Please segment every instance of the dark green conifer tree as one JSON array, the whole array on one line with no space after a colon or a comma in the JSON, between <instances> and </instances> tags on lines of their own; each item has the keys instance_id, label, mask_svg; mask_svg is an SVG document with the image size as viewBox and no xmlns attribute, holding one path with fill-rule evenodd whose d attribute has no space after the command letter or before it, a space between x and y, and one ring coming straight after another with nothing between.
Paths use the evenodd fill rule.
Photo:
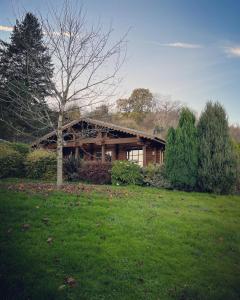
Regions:
<instances>
[{"instance_id":1,"label":"dark green conifer tree","mask_svg":"<svg viewBox=\"0 0 240 300\"><path fill-rule=\"evenodd\" d=\"M37 123L41 121L35 118L31 120L34 114L28 113L26 108L29 108L29 112L49 110L45 98L51 94L51 80L53 72L53 66L51 62L51 58L43 42L43 34L41 26L37 18L31 13L27 13L21 23L17 20L10 38L10 43L1 42L0 63L0 95L1 117L6 119L9 122L12 118L12 126L20 132L26 132L30 133L44 126Z\"/></svg>"},{"instance_id":2,"label":"dark green conifer tree","mask_svg":"<svg viewBox=\"0 0 240 300\"><path fill-rule=\"evenodd\" d=\"M165 159L165 170L167 178L171 183L175 180L175 167L176 149L176 144L175 146L176 140L176 133L174 128L172 127L170 127L168 131L166 140Z\"/></svg>"},{"instance_id":3,"label":"dark green conifer tree","mask_svg":"<svg viewBox=\"0 0 240 300\"><path fill-rule=\"evenodd\" d=\"M189 109L185 108L181 112L178 126L175 132L175 137L173 145L172 142L172 134L170 131L170 139L167 140L167 145L166 156L168 157L166 161L166 170L170 181L173 187L179 189L188 190L192 190L196 187L197 173L197 165L198 161L197 150L197 134L195 124L195 116ZM169 153L169 147L170 149L170 156Z\"/></svg>"},{"instance_id":4,"label":"dark green conifer tree","mask_svg":"<svg viewBox=\"0 0 240 300\"><path fill-rule=\"evenodd\" d=\"M198 182L199 188L203 191L219 193L229 193L234 189L236 182L236 171L237 173L236 159L229 134L228 122L225 110L219 103L208 102L204 111L201 116L197 127L198 135L199 160L198 175Z\"/></svg>"}]
</instances>

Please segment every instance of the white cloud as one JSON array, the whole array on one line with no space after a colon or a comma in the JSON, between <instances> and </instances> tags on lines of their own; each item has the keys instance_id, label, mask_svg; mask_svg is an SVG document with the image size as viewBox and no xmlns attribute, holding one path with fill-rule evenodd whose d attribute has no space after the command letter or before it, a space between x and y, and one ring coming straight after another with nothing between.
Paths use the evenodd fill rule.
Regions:
<instances>
[{"instance_id":1,"label":"white cloud","mask_svg":"<svg viewBox=\"0 0 240 300\"><path fill-rule=\"evenodd\" d=\"M175 48L190 49L194 49L203 48L203 46L199 44L195 44L182 42L163 43L162 43L155 41L149 41L148 43L154 44L162 47L171 47Z\"/></svg>"},{"instance_id":2,"label":"white cloud","mask_svg":"<svg viewBox=\"0 0 240 300\"><path fill-rule=\"evenodd\" d=\"M0 31L2 31L11 32L13 29L14 28L10 26L6 26L0 25Z\"/></svg>"},{"instance_id":3,"label":"white cloud","mask_svg":"<svg viewBox=\"0 0 240 300\"><path fill-rule=\"evenodd\" d=\"M173 43L161 44L162 46L171 47L178 48L191 49L195 49L202 48L202 46L198 44L194 44L181 42L175 42Z\"/></svg>"},{"instance_id":4,"label":"white cloud","mask_svg":"<svg viewBox=\"0 0 240 300\"><path fill-rule=\"evenodd\" d=\"M225 51L228 56L231 57L240 57L240 46L236 46L234 47L225 47Z\"/></svg>"}]
</instances>

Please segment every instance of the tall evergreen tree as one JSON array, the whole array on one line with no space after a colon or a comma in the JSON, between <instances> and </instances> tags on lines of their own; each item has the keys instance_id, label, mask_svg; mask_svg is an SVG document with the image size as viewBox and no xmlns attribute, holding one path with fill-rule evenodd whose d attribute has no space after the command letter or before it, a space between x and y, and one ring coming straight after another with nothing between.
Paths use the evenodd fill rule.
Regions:
<instances>
[{"instance_id":1,"label":"tall evergreen tree","mask_svg":"<svg viewBox=\"0 0 240 300\"><path fill-rule=\"evenodd\" d=\"M176 150L176 133L174 128L172 127L170 127L167 134L166 144L165 155L165 160L166 174L168 178L168 180L172 183L175 179L175 174Z\"/></svg>"},{"instance_id":2,"label":"tall evergreen tree","mask_svg":"<svg viewBox=\"0 0 240 300\"><path fill-rule=\"evenodd\" d=\"M166 154L167 158L166 163L166 169L168 177L173 187L180 189L187 190L192 190L196 187L197 173L197 165L198 161L197 154L197 134L195 124L195 116L189 109L185 108L181 112L178 126L175 132L175 137L173 140L173 130L172 128L168 137L167 144Z\"/></svg>"},{"instance_id":3,"label":"tall evergreen tree","mask_svg":"<svg viewBox=\"0 0 240 300\"><path fill-rule=\"evenodd\" d=\"M219 103L208 102L205 109L200 118L197 128L198 133L199 153L198 183L201 190L204 191L220 193L228 193L233 189L236 182L236 161L232 145L229 134L228 122L225 110Z\"/></svg>"},{"instance_id":4,"label":"tall evergreen tree","mask_svg":"<svg viewBox=\"0 0 240 300\"><path fill-rule=\"evenodd\" d=\"M36 107L36 111L40 109L44 110L48 109L45 98L51 94L51 80L53 72L53 67L51 63L51 58L43 42L43 33L38 19L31 13L26 13L22 22L16 21L9 43L1 41L0 64L0 75L1 79L0 94L0 102L2 117L9 120L12 116L12 126L17 127L21 131L31 132L34 128L39 128L37 120L31 120L31 115L24 115L22 107L28 105Z\"/></svg>"}]
</instances>

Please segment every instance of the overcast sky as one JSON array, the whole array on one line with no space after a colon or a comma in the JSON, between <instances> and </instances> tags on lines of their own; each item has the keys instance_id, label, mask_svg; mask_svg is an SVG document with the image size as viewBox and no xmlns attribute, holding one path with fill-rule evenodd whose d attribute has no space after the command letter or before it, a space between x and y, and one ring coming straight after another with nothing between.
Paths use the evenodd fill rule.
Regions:
<instances>
[{"instance_id":1,"label":"overcast sky","mask_svg":"<svg viewBox=\"0 0 240 300\"><path fill-rule=\"evenodd\" d=\"M105 25L112 23L115 30L114 34L117 38L131 28L128 38L128 58L122 71L124 78L121 87L121 94L128 96L134 88L149 88L152 92L171 96L173 100L180 100L195 110L201 112L207 100L219 101L225 106L231 123L240 123L240 19L239 15L240 9L240 0L234 0L154 0L137 1L133 0L90 0L82 2L87 11L90 22L100 18ZM7 39L10 33L9 29L5 27L14 24L15 16L24 9L34 12L40 11L42 14L46 13L49 1L43 0L0 0L0 39ZM61 0L54 0L53 5L59 6Z\"/></svg>"}]
</instances>

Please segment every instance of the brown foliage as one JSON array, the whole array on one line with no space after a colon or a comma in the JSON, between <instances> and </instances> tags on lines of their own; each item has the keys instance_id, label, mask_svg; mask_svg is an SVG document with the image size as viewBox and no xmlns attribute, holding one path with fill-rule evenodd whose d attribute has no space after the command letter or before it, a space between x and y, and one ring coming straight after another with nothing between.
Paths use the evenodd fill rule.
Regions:
<instances>
[{"instance_id":1,"label":"brown foliage","mask_svg":"<svg viewBox=\"0 0 240 300\"><path fill-rule=\"evenodd\" d=\"M84 162L81 166L78 172L79 178L81 180L97 184L106 184L111 183L111 163L107 162L104 163L96 161L90 161L88 162Z\"/></svg>"}]
</instances>

